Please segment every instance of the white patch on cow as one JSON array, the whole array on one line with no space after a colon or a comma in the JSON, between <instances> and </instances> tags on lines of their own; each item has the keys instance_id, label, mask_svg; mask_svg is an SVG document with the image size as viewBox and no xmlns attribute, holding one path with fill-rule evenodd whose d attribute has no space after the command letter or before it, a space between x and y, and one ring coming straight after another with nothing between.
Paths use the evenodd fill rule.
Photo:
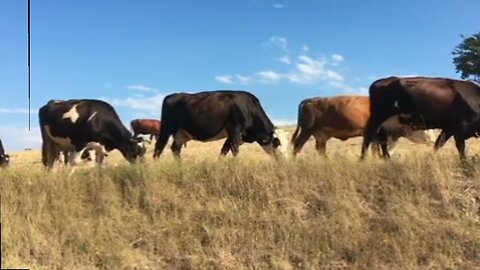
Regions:
<instances>
[{"instance_id":1,"label":"white patch on cow","mask_svg":"<svg viewBox=\"0 0 480 270\"><path fill-rule=\"evenodd\" d=\"M87 120L87 122L90 122L98 112L96 110Z\"/></svg>"},{"instance_id":2,"label":"white patch on cow","mask_svg":"<svg viewBox=\"0 0 480 270\"><path fill-rule=\"evenodd\" d=\"M97 165L101 165L105 156L107 153L104 147L104 146L97 142L90 142L86 144L86 145L82 150L78 152L76 151L72 151L69 153L68 160L69 164L74 165L76 165L80 163L82 154L86 151L88 151L91 159L95 161Z\"/></svg>"},{"instance_id":3,"label":"white patch on cow","mask_svg":"<svg viewBox=\"0 0 480 270\"><path fill-rule=\"evenodd\" d=\"M78 120L79 116L79 114L76 108L78 104L75 104L68 112L64 113L62 119L66 119L70 118L73 124L74 123Z\"/></svg>"},{"instance_id":4,"label":"white patch on cow","mask_svg":"<svg viewBox=\"0 0 480 270\"><path fill-rule=\"evenodd\" d=\"M397 99L394 103L394 107L396 108L400 108L399 105L399 103Z\"/></svg>"},{"instance_id":5,"label":"white patch on cow","mask_svg":"<svg viewBox=\"0 0 480 270\"><path fill-rule=\"evenodd\" d=\"M94 160L96 161L97 165L101 165L105 156L107 153L107 152L104 146L97 142L88 142L86 146L82 151L85 151L85 149L90 149L94 151L95 155L95 159ZM93 157L91 155L91 157L93 161ZM91 151L90 154L92 154Z\"/></svg>"},{"instance_id":6,"label":"white patch on cow","mask_svg":"<svg viewBox=\"0 0 480 270\"><path fill-rule=\"evenodd\" d=\"M69 153L68 158L68 163L72 165L74 165L78 164L80 160L81 154L79 156L79 153L75 151L73 151ZM81 153L83 150L80 152Z\"/></svg>"},{"instance_id":7,"label":"white patch on cow","mask_svg":"<svg viewBox=\"0 0 480 270\"><path fill-rule=\"evenodd\" d=\"M47 125L43 127L46 133L51 140L57 144L62 148L72 148L74 147L70 139L69 138L59 137L55 137L51 134L51 130L49 126Z\"/></svg>"}]
</instances>

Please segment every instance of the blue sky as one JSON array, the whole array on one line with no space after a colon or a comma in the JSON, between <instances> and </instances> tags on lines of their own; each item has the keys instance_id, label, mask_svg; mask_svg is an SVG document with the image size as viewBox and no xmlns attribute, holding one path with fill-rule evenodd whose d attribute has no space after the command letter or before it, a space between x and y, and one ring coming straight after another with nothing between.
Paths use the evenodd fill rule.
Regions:
<instances>
[{"instance_id":1,"label":"blue sky","mask_svg":"<svg viewBox=\"0 0 480 270\"><path fill-rule=\"evenodd\" d=\"M250 91L258 97L272 120L278 124L295 121L298 102L309 97L351 93L364 94L372 81L387 75L415 75L459 77L452 63L452 50L461 41L460 34L470 35L479 31L480 0L450 1L445 0L419 1L410 0L388 1L241 0L236 1L190 0L169 1L89 0L75 1L31 0L32 104L32 130L28 133L27 90L27 0L1 0L0 6L0 136L9 152L28 147L38 148L40 144L37 109L50 99L91 98L104 99L112 103L125 123L140 117L160 117L161 101L166 94L182 91L191 92L220 89L242 89Z\"/></svg>"}]
</instances>

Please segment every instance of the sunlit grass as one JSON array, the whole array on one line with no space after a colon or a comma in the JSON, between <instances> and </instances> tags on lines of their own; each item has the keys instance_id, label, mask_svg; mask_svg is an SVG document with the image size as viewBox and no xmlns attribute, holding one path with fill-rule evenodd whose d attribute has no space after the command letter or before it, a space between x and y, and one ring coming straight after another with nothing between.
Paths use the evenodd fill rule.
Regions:
<instances>
[{"instance_id":1,"label":"sunlit grass","mask_svg":"<svg viewBox=\"0 0 480 270\"><path fill-rule=\"evenodd\" d=\"M0 172L0 188L2 196L2 258L4 267L30 267L34 269L335 269L477 269L480 264L480 201L479 160L473 158L461 165L451 144L434 156L430 147L401 142L393 161L387 162L371 158L362 162L358 161L359 139L344 142L334 141L329 144L329 159L317 157L310 144L297 159L275 162L254 145L242 145L239 159L217 157L222 143L204 144L189 142L181 163L173 161L168 148L160 160L154 162L149 155L145 164L127 165L117 153L110 156L104 169L80 167L72 173L70 169L60 167L52 172L46 172L39 166L39 152L17 153L12 156L12 167ZM476 153L477 146L472 142L470 156Z\"/></svg>"}]
</instances>

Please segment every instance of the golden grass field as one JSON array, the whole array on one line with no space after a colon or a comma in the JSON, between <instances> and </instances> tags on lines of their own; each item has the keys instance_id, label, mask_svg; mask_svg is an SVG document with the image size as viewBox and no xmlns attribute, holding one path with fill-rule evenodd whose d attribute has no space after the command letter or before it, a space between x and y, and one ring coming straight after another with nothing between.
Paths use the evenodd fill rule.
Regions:
<instances>
[{"instance_id":1,"label":"golden grass field","mask_svg":"<svg viewBox=\"0 0 480 270\"><path fill-rule=\"evenodd\" d=\"M468 160L462 164L451 141L434 156L431 145L420 145L401 140L391 161L384 161L372 157L362 162L358 160L361 138L355 138L344 142L332 140L327 144L328 159L318 157L310 141L297 159L274 162L256 145L241 145L238 159L218 157L222 142L205 143L191 142L183 150L181 163L174 162L168 147L159 160L152 161L152 145L143 164L129 165L115 152L110 155L102 169L80 166L72 173L70 168L59 166L50 173L41 168L39 151L11 153L11 167L0 172L2 203L2 253L3 267L29 267L33 269L480 269L480 159L474 154L480 154L480 141L468 140Z\"/></svg>"}]
</instances>

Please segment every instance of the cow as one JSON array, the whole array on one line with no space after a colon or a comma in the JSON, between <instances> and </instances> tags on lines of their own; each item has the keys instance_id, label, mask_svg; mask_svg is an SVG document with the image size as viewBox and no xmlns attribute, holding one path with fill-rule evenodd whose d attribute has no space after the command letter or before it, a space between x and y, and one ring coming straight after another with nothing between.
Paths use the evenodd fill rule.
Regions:
<instances>
[{"instance_id":1,"label":"cow","mask_svg":"<svg viewBox=\"0 0 480 270\"><path fill-rule=\"evenodd\" d=\"M133 136L136 137L139 135L150 135L150 141L154 138L152 137L157 137L160 132L161 127L161 123L159 120L153 119L135 119L130 122L130 124L131 128L134 134Z\"/></svg>"},{"instance_id":2,"label":"cow","mask_svg":"<svg viewBox=\"0 0 480 270\"><path fill-rule=\"evenodd\" d=\"M106 153L114 149L119 150L127 161L134 162L143 156L145 152L143 144L139 140L134 138L127 128L123 125L119 117L113 107L109 104L103 101L90 99L72 99L70 100L51 100L39 109L39 118L42 140L42 162L45 167L51 168L58 157L61 151L68 151L72 153L68 155L72 164L77 163L77 155L81 156L86 149L94 149L96 153L96 161L100 166Z\"/></svg>"},{"instance_id":3,"label":"cow","mask_svg":"<svg viewBox=\"0 0 480 270\"><path fill-rule=\"evenodd\" d=\"M10 156L5 152L3 144L1 138L0 140L0 167L4 168L4 167L8 166L10 160Z\"/></svg>"},{"instance_id":4,"label":"cow","mask_svg":"<svg viewBox=\"0 0 480 270\"><path fill-rule=\"evenodd\" d=\"M192 94L188 93L176 93L166 96L163 101L161 119L162 127L157 141L155 145L154 158L158 158L164 149L170 136L173 136L173 142L171 146L172 154L179 159L182 145L189 140L195 140L205 142L226 138L220 152L221 157L227 155L230 150L235 157L239 152L239 145L245 142L250 143L257 142L268 154L277 158L281 157L281 142L276 132L276 128L266 114L257 98L249 92L237 90L219 90L215 91L209 91Z\"/></svg>"},{"instance_id":5,"label":"cow","mask_svg":"<svg viewBox=\"0 0 480 270\"><path fill-rule=\"evenodd\" d=\"M316 149L321 155L326 156L326 147L327 141L331 138L336 138L342 140L346 140L353 137L362 136L368 119L370 115L370 108L369 97L357 95L340 95L342 96L309 98L300 102L298 109L297 127L292 136L291 143L293 146L293 156L297 155L309 138L313 135L316 141ZM392 122L387 127L391 133L389 137L389 146L393 147L400 137L404 137L414 142L426 144L430 142L430 138L422 131L414 131L407 126Z\"/></svg>"},{"instance_id":6,"label":"cow","mask_svg":"<svg viewBox=\"0 0 480 270\"><path fill-rule=\"evenodd\" d=\"M380 139L384 157L388 158L389 154L385 142L386 132L379 128L387 119L396 118L402 123L417 129L441 129L442 131L435 143L435 149L440 148L450 136L454 137L456 146L461 160L465 159L465 140L478 134L480 126L480 86L472 82L445 78L419 77L396 77L395 76L380 79L372 83L369 89L370 97L370 116L365 130L361 153L361 158L363 159L370 144L375 138Z\"/></svg>"}]
</instances>

